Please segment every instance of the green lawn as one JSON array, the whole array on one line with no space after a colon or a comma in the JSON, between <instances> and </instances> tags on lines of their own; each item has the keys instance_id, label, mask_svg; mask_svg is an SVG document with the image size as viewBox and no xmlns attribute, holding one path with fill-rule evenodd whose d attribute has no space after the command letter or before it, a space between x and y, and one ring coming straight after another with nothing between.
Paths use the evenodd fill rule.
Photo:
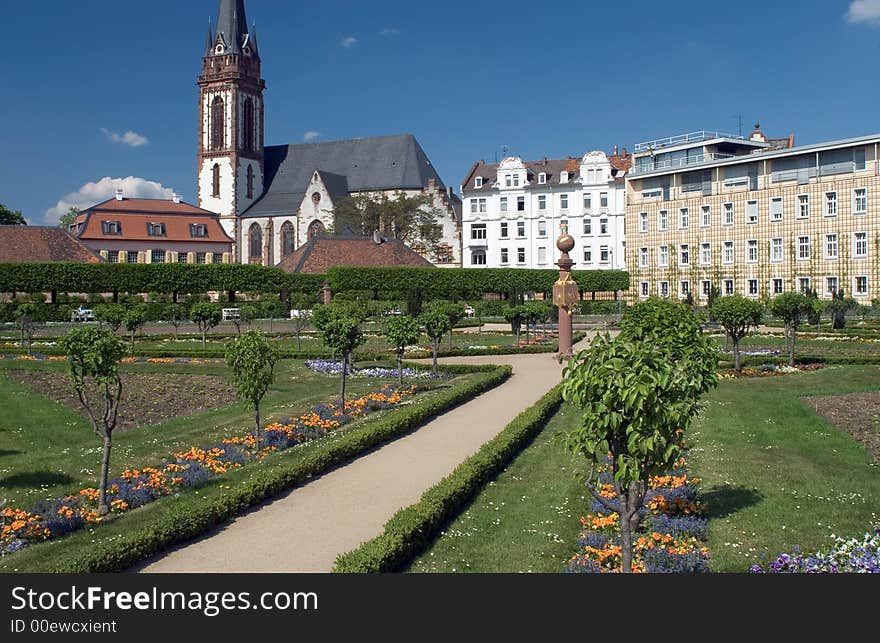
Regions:
<instances>
[{"instance_id":1,"label":"green lawn","mask_svg":"<svg viewBox=\"0 0 880 643\"><path fill-rule=\"evenodd\" d=\"M842 341L820 340L803 337L799 337L796 344L796 357L810 356L823 358L844 357L880 357L880 342L862 341ZM755 336L750 336L743 339L740 344L743 351L756 350L778 351L782 356L787 356L787 350L783 337ZM724 338L713 338L719 349L725 345ZM760 356L754 356L750 361L760 360ZM834 337L830 333L828 337Z\"/></svg>"}]
</instances>

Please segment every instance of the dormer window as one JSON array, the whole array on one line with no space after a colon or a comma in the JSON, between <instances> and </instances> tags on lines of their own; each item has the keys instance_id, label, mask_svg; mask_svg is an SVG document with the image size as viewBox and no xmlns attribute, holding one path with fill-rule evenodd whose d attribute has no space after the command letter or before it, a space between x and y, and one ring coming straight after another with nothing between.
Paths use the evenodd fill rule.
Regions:
<instances>
[{"instance_id":1,"label":"dormer window","mask_svg":"<svg viewBox=\"0 0 880 643\"><path fill-rule=\"evenodd\" d=\"M519 187L520 185L520 175L518 174L514 174L513 177L513 186L515 187Z\"/></svg>"},{"instance_id":2,"label":"dormer window","mask_svg":"<svg viewBox=\"0 0 880 643\"><path fill-rule=\"evenodd\" d=\"M147 223L147 232L148 236L155 237L166 237L166 228L164 223Z\"/></svg>"},{"instance_id":3,"label":"dormer window","mask_svg":"<svg viewBox=\"0 0 880 643\"><path fill-rule=\"evenodd\" d=\"M540 185L546 184L546 180L547 176L546 173L541 172L543 173L539 173L538 178L538 184L542 184Z\"/></svg>"},{"instance_id":4,"label":"dormer window","mask_svg":"<svg viewBox=\"0 0 880 643\"><path fill-rule=\"evenodd\" d=\"M476 177L475 180L475 188L479 188L483 187L483 177Z\"/></svg>"},{"instance_id":5,"label":"dormer window","mask_svg":"<svg viewBox=\"0 0 880 643\"><path fill-rule=\"evenodd\" d=\"M207 225L203 224L190 224L190 231L191 237L196 238L205 238L208 236L208 232Z\"/></svg>"},{"instance_id":6,"label":"dormer window","mask_svg":"<svg viewBox=\"0 0 880 643\"><path fill-rule=\"evenodd\" d=\"M121 222L117 221L102 221L102 233L105 235L122 235L121 226Z\"/></svg>"},{"instance_id":7,"label":"dormer window","mask_svg":"<svg viewBox=\"0 0 880 643\"><path fill-rule=\"evenodd\" d=\"M569 181L569 172L565 171L562 171L560 177L560 182L563 183L568 183Z\"/></svg>"}]
</instances>

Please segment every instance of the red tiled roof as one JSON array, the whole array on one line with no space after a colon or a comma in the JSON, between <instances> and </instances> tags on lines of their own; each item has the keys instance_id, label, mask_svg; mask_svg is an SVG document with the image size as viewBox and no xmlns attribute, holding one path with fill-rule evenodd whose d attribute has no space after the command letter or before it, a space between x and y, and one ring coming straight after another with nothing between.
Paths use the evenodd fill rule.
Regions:
<instances>
[{"instance_id":1,"label":"red tiled roof","mask_svg":"<svg viewBox=\"0 0 880 643\"><path fill-rule=\"evenodd\" d=\"M0 226L0 263L60 262L81 263L99 263L103 260L88 248L62 229L51 227L11 226Z\"/></svg>"},{"instance_id":2,"label":"red tiled roof","mask_svg":"<svg viewBox=\"0 0 880 643\"><path fill-rule=\"evenodd\" d=\"M79 239L96 240L112 239L130 241L153 241L157 239L175 242L233 243L233 239L228 236L220 223L216 214L186 203L163 200L141 199L127 199L120 200L112 199L83 211L73 225L83 224L83 228L72 233ZM104 234L102 225L103 221L116 221L120 223L121 234L116 235ZM160 237L148 235L148 224L165 224L165 235ZM207 237L193 237L190 228L190 224L201 224L207 227Z\"/></svg>"},{"instance_id":3,"label":"red tiled roof","mask_svg":"<svg viewBox=\"0 0 880 643\"><path fill-rule=\"evenodd\" d=\"M338 266L355 267L430 267L434 265L398 240L389 240L377 245L371 238L345 237L320 237L311 240L281 262L279 267L290 273L317 274L324 274L332 267Z\"/></svg>"},{"instance_id":4,"label":"red tiled roof","mask_svg":"<svg viewBox=\"0 0 880 643\"><path fill-rule=\"evenodd\" d=\"M625 152L622 153L608 156L611 166L619 172L628 172L631 170L633 162L633 156Z\"/></svg>"}]
</instances>

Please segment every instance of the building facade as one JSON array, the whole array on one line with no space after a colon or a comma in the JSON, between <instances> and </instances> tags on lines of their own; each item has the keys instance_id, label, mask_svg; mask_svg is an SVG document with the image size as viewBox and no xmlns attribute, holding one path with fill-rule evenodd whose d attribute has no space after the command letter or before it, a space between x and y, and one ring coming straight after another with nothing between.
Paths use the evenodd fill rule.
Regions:
<instances>
[{"instance_id":1,"label":"building facade","mask_svg":"<svg viewBox=\"0 0 880 643\"><path fill-rule=\"evenodd\" d=\"M705 305L712 290L755 298L771 297L787 292L814 289L826 300L839 290L863 304L880 297L880 136L870 136L794 148L794 139L768 139L758 126L749 138L703 132L636 145L628 184L626 215L628 237L627 262L632 278L630 298L634 301L652 296L686 299L690 293L696 303Z\"/></svg>"},{"instance_id":2,"label":"building facade","mask_svg":"<svg viewBox=\"0 0 880 643\"><path fill-rule=\"evenodd\" d=\"M463 207L463 267L483 268L552 268L561 256L555 244L564 225L577 243L570 256L575 260L577 269L625 269L625 179L633 158L624 150L620 155L616 149L611 156L601 152L591 152L580 158L525 162L517 157L510 157L497 164L476 163L462 183Z\"/></svg>"},{"instance_id":3,"label":"building facade","mask_svg":"<svg viewBox=\"0 0 880 643\"><path fill-rule=\"evenodd\" d=\"M461 266L460 199L447 189L415 137L406 135L275 146L265 146L265 86L255 28L248 26L244 0L221 0L216 30L209 28L199 83L200 90L199 109L198 197L201 208L219 213L224 228L235 241L234 261L275 266L309 240L334 226L333 208L338 199L358 194L428 196L442 230L441 242L434 248L421 247L417 239L407 241L436 265L451 267Z\"/></svg>"}]
</instances>

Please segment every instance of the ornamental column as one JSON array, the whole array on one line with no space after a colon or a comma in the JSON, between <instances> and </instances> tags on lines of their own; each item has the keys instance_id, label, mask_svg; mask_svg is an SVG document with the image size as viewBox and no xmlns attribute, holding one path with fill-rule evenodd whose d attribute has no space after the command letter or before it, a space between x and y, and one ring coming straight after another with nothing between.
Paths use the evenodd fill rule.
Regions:
<instances>
[{"instance_id":1,"label":"ornamental column","mask_svg":"<svg viewBox=\"0 0 880 643\"><path fill-rule=\"evenodd\" d=\"M561 251L562 255L558 263L560 270L559 280L553 286L553 304L558 307L559 348L558 359L571 359L573 352L573 307L579 300L579 289L577 283L572 279L571 270L574 265L569 254L575 247L575 241L568 233L568 225L564 224L561 230L561 235L557 242L557 248Z\"/></svg>"}]
</instances>

